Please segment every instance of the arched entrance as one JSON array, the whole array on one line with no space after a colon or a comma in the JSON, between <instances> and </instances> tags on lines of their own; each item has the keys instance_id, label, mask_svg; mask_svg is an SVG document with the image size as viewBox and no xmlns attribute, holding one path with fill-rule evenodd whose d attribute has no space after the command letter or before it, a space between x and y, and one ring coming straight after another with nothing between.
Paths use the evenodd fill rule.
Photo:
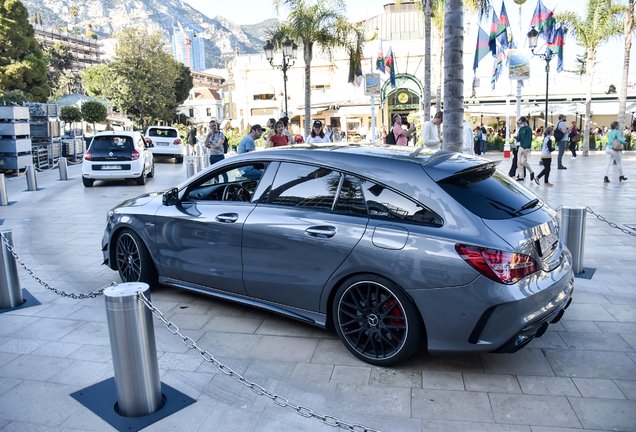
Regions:
<instances>
[{"instance_id":1,"label":"arched entrance","mask_svg":"<svg viewBox=\"0 0 636 432\"><path fill-rule=\"evenodd\" d=\"M423 88L421 82L413 76L408 74L398 74L395 79L396 83L396 87L392 89L390 80L385 81L381 89L380 102L380 108L383 112L383 125L390 125L393 114L401 114L405 116L422 110L422 104L421 99L423 96Z\"/></svg>"}]
</instances>

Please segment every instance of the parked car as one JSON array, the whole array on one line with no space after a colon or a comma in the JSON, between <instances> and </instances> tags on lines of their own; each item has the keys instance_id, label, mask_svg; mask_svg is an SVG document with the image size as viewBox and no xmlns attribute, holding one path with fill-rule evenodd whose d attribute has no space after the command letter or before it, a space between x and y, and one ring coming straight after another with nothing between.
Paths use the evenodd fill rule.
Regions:
<instances>
[{"instance_id":1,"label":"parked car","mask_svg":"<svg viewBox=\"0 0 636 432\"><path fill-rule=\"evenodd\" d=\"M138 185L145 185L147 177L154 177L154 164L152 155L149 149L151 145L145 142L141 133L128 131L110 131L96 133L82 159L82 178L84 186L92 187L95 180L131 179L135 179Z\"/></svg>"},{"instance_id":2,"label":"parked car","mask_svg":"<svg viewBox=\"0 0 636 432\"><path fill-rule=\"evenodd\" d=\"M145 141L150 144L153 144L151 151L154 157L159 158L174 158L177 163L183 163L185 148L182 140L177 129L169 126L150 126L147 130L145 136Z\"/></svg>"},{"instance_id":3,"label":"parked car","mask_svg":"<svg viewBox=\"0 0 636 432\"><path fill-rule=\"evenodd\" d=\"M124 201L109 212L102 242L105 261L126 282L162 283L269 310L321 327L334 328L345 346L359 359L374 365L389 365L409 358L424 341L429 353L486 352L511 353L543 334L550 323L557 323L570 303L573 289L571 255L563 244L555 211L531 192L497 169L494 162L483 158L441 151L432 154L396 146L345 146L327 144L323 147L273 149L240 155L221 161L173 188Z\"/></svg>"}]
</instances>

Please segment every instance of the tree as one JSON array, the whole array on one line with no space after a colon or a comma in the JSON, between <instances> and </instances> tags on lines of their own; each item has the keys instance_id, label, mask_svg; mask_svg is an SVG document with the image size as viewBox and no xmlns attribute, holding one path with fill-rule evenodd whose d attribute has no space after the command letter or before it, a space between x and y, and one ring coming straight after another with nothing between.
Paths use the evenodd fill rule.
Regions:
<instances>
[{"instance_id":1,"label":"tree","mask_svg":"<svg viewBox=\"0 0 636 432\"><path fill-rule=\"evenodd\" d=\"M623 29L621 21L625 7L615 3L611 0L588 0L586 14L583 18L571 11L562 13L556 15L556 20L562 23L570 30L570 34L575 38L578 44L588 51L586 69L588 77L588 86L586 100L585 124L583 134L584 141L583 146L583 156L589 156L589 135L591 123L591 98L593 79L594 63L596 51L599 46L622 33Z\"/></svg>"},{"instance_id":2,"label":"tree","mask_svg":"<svg viewBox=\"0 0 636 432\"><path fill-rule=\"evenodd\" d=\"M631 53L631 42L634 29L634 0L628 0L628 5L625 16L624 32L625 38L625 51L621 91L619 98L619 112L618 114L619 130L622 131L625 125L625 118L628 82L630 57Z\"/></svg>"},{"instance_id":3,"label":"tree","mask_svg":"<svg viewBox=\"0 0 636 432\"><path fill-rule=\"evenodd\" d=\"M81 121L83 118L80 109L74 106L64 106L60 108L59 118L60 120L68 123L71 122Z\"/></svg>"},{"instance_id":4,"label":"tree","mask_svg":"<svg viewBox=\"0 0 636 432\"><path fill-rule=\"evenodd\" d=\"M26 102L30 102L32 101L29 95L24 93L20 90L10 90L12 91L7 91L3 93L0 97L0 105L10 104L13 103L18 104L22 104Z\"/></svg>"},{"instance_id":5,"label":"tree","mask_svg":"<svg viewBox=\"0 0 636 432\"><path fill-rule=\"evenodd\" d=\"M81 114L84 120L93 124L93 130L95 134L96 132L95 123L104 121L107 117L107 110L105 106L101 103L96 101L87 101L82 104L81 110Z\"/></svg>"},{"instance_id":6,"label":"tree","mask_svg":"<svg viewBox=\"0 0 636 432\"><path fill-rule=\"evenodd\" d=\"M107 98L107 95L112 88L116 87L116 77L112 74L108 65L104 64L88 67L82 71L82 80L84 89L89 96L103 99Z\"/></svg>"},{"instance_id":7,"label":"tree","mask_svg":"<svg viewBox=\"0 0 636 432\"><path fill-rule=\"evenodd\" d=\"M28 11L19 0L0 0L0 91L21 90L30 95L34 101L46 102L50 89L47 80L47 63L37 41L34 36L34 29L28 21Z\"/></svg>"},{"instance_id":8,"label":"tree","mask_svg":"<svg viewBox=\"0 0 636 432\"><path fill-rule=\"evenodd\" d=\"M362 45L364 38L361 25L349 23L346 17L346 10L343 0L273 0L277 12L283 7L287 9L289 13L287 20L268 33L272 43L279 48L286 36L302 44L305 67L305 110L304 117L305 135L310 134L311 116L311 65L313 58L314 49L320 49L326 52L331 60L333 56L333 50L340 48L345 49L349 55L350 69L358 70Z\"/></svg>"},{"instance_id":9,"label":"tree","mask_svg":"<svg viewBox=\"0 0 636 432\"><path fill-rule=\"evenodd\" d=\"M193 86L193 80L192 75L190 69L180 62L174 62L176 70L175 73L176 76L174 84L174 91L175 99L174 108L180 105L189 97L189 93Z\"/></svg>"},{"instance_id":10,"label":"tree","mask_svg":"<svg viewBox=\"0 0 636 432\"><path fill-rule=\"evenodd\" d=\"M463 0L447 0L445 4L444 45L444 111L443 134L443 149L456 152L461 152L463 147L462 140L462 129L464 113L463 101Z\"/></svg>"}]
</instances>

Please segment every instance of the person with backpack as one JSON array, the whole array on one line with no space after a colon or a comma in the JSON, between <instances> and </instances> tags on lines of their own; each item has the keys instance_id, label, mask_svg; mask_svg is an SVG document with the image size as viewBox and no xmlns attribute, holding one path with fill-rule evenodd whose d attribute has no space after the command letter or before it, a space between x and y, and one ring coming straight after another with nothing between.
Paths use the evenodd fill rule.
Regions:
<instances>
[{"instance_id":1,"label":"person with backpack","mask_svg":"<svg viewBox=\"0 0 636 432\"><path fill-rule=\"evenodd\" d=\"M554 150L552 142L553 127L549 127L544 130L546 135L543 141L542 148L541 157L543 164L543 170L533 179L537 185L541 185L539 181L541 177L544 177L544 185L548 187L554 186L549 181L549 177L551 165L551 154Z\"/></svg>"},{"instance_id":2,"label":"person with backpack","mask_svg":"<svg viewBox=\"0 0 636 432\"><path fill-rule=\"evenodd\" d=\"M568 134L570 130L565 122L567 117L563 113L558 116L559 120L554 131L554 138L558 145L557 169L567 169L562 163L563 156L567 147Z\"/></svg>"},{"instance_id":3,"label":"person with backpack","mask_svg":"<svg viewBox=\"0 0 636 432\"><path fill-rule=\"evenodd\" d=\"M530 173L530 178L532 182L534 179L534 172L528 162L528 155L530 154L531 150L533 135L532 129L530 128L526 117L520 117L519 121L521 125L519 132L519 137L520 145L518 151L518 181L524 181L525 177L525 167Z\"/></svg>"},{"instance_id":4,"label":"person with backpack","mask_svg":"<svg viewBox=\"0 0 636 432\"><path fill-rule=\"evenodd\" d=\"M415 129L414 123L406 130L402 128L402 116L399 114L395 114L393 117L393 128L391 132L394 136L396 145L407 146L407 141L411 134ZM387 136L387 144L389 140L389 136Z\"/></svg>"}]
</instances>

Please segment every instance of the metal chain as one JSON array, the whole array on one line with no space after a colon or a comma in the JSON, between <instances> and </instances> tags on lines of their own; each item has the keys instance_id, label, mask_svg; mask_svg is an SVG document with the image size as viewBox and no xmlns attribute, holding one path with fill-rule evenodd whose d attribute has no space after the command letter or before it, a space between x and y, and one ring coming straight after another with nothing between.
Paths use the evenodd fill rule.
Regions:
<instances>
[{"instance_id":1,"label":"metal chain","mask_svg":"<svg viewBox=\"0 0 636 432\"><path fill-rule=\"evenodd\" d=\"M610 227L615 228L621 231L626 234L634 236L636 236L636 233L620 227L615 223L608 221L602 216L594 212L590 207L586 207L586 210L590 212L592 215L596 216L599 220L604 222L608 224Z\"/></svg>"},{"instance_id":2,"label":"metal chain","mask_svg":"<svg viewBox=\"0 0 636 432\"><path fill-rule=\"evenodd\" d=\"M331 415L319 415L309 408L300 405L296 406L283 397L279 395L269 392L261 386L246 379L232 369L218 361L212 354L207 351L200 348L193 339L182 334L178 326L167 320L162 312L153 305L141 291L138 291L138 297L156 318L163 322L171 333L180 337L185 345L190 349L195 349L204 360L213 364L222 372L242 384L249 388L259 396L265 396L272 400L276 405L293 409L298 414L306 418L315 418L332 427L338 427L349 431L358 432L381 432L375 429L370 429L363 425L346 423Z\"/></svg>"},{"instance_id":3,"label":"metal chain","mask_svg":"<svg viewBox=\"0 0 636 432\"><path fill-rule=\"evenodd\" d=\"M59 290L51 286L47 283L43 281L31 270L30 270L17 254L14 248L9 242L7 238L1 233L0 234L1 239L7 249L27 273L41 285L48 290L52 291L55 293L64 297L69 297L75 299L79 299L94 298L98 296L103 295L104 287L100 290L94 292L77 294L73 293L68 293L62 290Z\"/></svg>"}]
</instances>

